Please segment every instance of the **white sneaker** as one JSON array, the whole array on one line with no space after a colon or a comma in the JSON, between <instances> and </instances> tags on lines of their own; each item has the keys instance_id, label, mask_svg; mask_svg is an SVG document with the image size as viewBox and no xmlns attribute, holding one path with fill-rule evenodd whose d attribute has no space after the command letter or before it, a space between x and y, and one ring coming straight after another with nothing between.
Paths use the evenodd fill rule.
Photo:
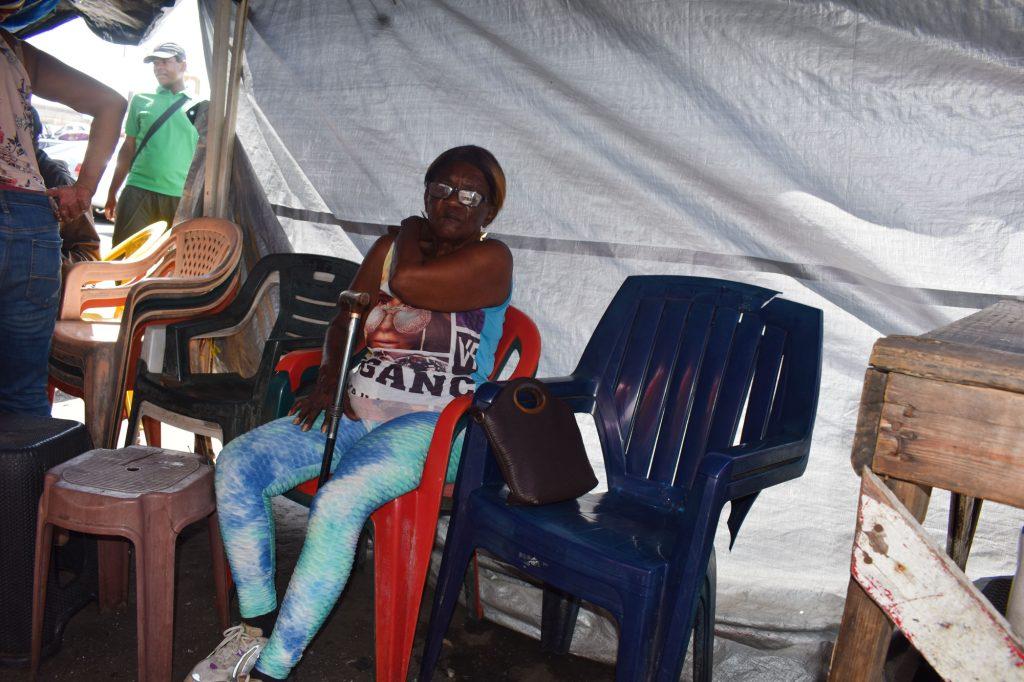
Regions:
<instances>
[{"instance_id":1,"label":"white sneaker","mask_svg":"<svg viewBox=\"0 0 1024 682\"><path fill-rule=\"evenodd\" d=\"M254 666L267 642L267 638L254 634L259 631L244 624L240 624L224 631L224 639L209 655L195 666L184 682L239 682L248 679L248 674Z\"/></svg>"}]
</instances>

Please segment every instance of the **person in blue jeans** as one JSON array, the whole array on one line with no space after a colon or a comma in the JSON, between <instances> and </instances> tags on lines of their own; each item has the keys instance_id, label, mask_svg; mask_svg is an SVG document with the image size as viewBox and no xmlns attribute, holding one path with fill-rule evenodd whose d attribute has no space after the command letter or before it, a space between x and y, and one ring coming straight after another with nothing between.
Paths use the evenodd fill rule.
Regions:
<instances>
[{"instance_id":1,"label":"person in blue jeans","mask_svg":"<svg viewBox=\"0 0 1024 682\"><path fill-rule=\"evenodd\" d=\"M187 682L273 681L286 679L338 599L350 574L361 528L375 509L417 487L439 412L455 397L468 394L490 374L512 288L512 258L508 247L482 232L500 210L505 196L505 177L495 158L483 148L468 146L447 150L432 163L425 174L425 216L405 219L395 235L384 235L371 247L351 287L372 296L361 331L366 350L348 376L345 411L338 432L331 479L313 498L305 542L281 604L275 590L274 529L270 498L318 475L325 441L323 412L335 395L349 310L340 311L328 331L318 381L310 396L296 403L294 416L272 421L226 444L216 462L216 492L221 531L237 590L242 623L226 631L220 645L191 671ZM461 448L454 445L448 473L454 476Z\"/></svg>"},{"instance_id":2,"label":"person in blue jeans","mask_svg":"<svg viewBox=\"0 0 1024 682\"><path fill-rule=\"evenodd\" d=\"M0 413L49 415L50 407L46 391L48 355L60 294L61 242L57 218L71 220L90 208L92 195L115 146L126 105L125 100L114 91L0 29L0 340ZM33 150L33 119L29 107L33 91L48 99L55 100L94 117L88 147L76 183L46 191ZM0 21L18 11L20 2L0 2Z\"/></svg>"}]
</instances>

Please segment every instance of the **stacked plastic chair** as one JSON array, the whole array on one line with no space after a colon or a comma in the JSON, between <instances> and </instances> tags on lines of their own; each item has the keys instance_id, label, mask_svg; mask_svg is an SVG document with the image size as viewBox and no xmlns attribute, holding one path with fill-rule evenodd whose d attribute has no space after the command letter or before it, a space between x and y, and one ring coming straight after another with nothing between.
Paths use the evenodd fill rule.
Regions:
<instances>
[{"instance_id":1,"label":"stacked plastic chair","mask_svg":"<svg viewBox=\"0 0 1024 682\"><path fill-rule=\"evenodd\" d=\"M158 245L140 258L115 262L83 262L74 265L68 270L64 296L52 343L49 372L52 386L85 400L86 423L96 447L115 447L122 415L125 410L125 391L132 386L143 333L150 326L167 324L216 312L229 304L237 289L243 234L238 226L226 220L211 218L197 218L179 224L166 233ZM84 320L81 314L90 308L124 306L121 318L112 320ZM94 286L109 281L113 286Z\"/></svg>"},{"instance_id":2,"label":"stacked plastic chair","mask_svg":"<svg viewBox=\"0 0 1024 682\"><path fill-rule=\"evenodd\" d=\"M271 381L281 355L302 348L315 348L318 355L328 327L336 312L338 294L349 286L358 268L357 263L325 256L286 253L266 255L251 270L242 289L231 305L218 314L171 325L167 327L165 359L161 372L149 372L144 359L140 364L135 384L126 443L134 442L140 418L144 415L195 433L219 438L224 443L277 415L281 391L286 385L284 377ZM225 338L246 329L266 294L274 287L277 292L277 317L264 346L259 366L252 376L243 376L236 372L204 373L192 371L189 362L189 343L195 338Z\"/></svg>"},{"instance_id":3,"label":"stacked plastic chair","mask_svg":"<svg viewBox=\"0 0 1024 682\"><path fill-rule=\"evenodd\" d=\"M115 261L143 257L152 251L168 228L166 221L158 221L142 228L137 232L116 245L113 245L110 252L103 256L102 261Z\"/></svg>"},{"instance_id":4,"label":"stacked plastic chair","mask_svg":"<svg viewBox=\"0 0 1024 682\"><path fill-rule=\"evenodd\" d=\"M432 549L453 438L472 400L470 396L462 396L450 402L442 412L435 428L418 488L384 505L371 516L374 532L376 678L380 682L405 682L407 674L416 625ZM510 378L534 375L540 358L541 344L539 332L530 318L514 307L508 307L502 335L495 352L495 365L490 379L498 377L515 353L519 356ZM280 365L289 371L293 387L297 387L305 369L318 367L321 357L319 351L290 353ZM316 478L301 485L287 496L308 506L317 489Z\"/></svg>"},{"instance_id":5,"label":"stacked plastic chair","mask_svg":"<svg viewBox=\"0 0 1024 682\"><path fill-rule=\"evenodd\" d=\"M734 538L760 489L800 476L806 467L818 395L823 321L819 310L774 297L776 292L735 282L691 277L632 277L627 279L603 316L572 375L544 382L577 413L593 413L603 451L609 490L565 502L534 507L508 505L502 494L503 481L481 427L470 424L419 679L430 679L473 551L483 549L546 585L542 618L542 639L567 650L581 598L613 613L620 626L616 679L678 681L691 631L694 644L694 680L711 680L715 582L713 539L723 505L730 501L729 528ZM487 383L475 393L474 405L486 410L501 387Z\"/></svg>"}]
</instances>

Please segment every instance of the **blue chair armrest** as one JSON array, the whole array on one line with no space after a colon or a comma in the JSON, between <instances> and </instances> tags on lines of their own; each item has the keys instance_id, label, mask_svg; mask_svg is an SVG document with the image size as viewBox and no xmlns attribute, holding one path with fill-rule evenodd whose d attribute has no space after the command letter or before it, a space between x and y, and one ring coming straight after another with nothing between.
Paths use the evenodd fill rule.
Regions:
<instances>
[{"instance_id":1,"label":"blue chair armrest","mask_svg":"<svg viewBox=\"0 0 1024 682\"><path fill-rule=\"evenodd\" d=\"M570 375L568 376L539 379L546 387L552 395L565 401L575 413L592 413L596 395L596 383L590 379Z\"/></svg>"},{"instance_id":2,"label":"blue chair armrest","mask_svg":"<svg viewBox=\"0 0 1024 682\"><path fill-rule=\"evenodd\" d=\"M754 444L742 444L718 453L729 462L728 483L728 499L737 499L799 476L803 471L806 464L810 443L810 436L794 436L770 439ZM706 455L705 460L710 467L715 459Z\"/></svg>"},{"instance_id":3,"label":"blue chair armrest","mask_svg":"<svg viewBox=\"0 0 1024 682\"><path fill-rule=\"evenodd\" d=\"M581 400L588 400L593 401L595 390L593 382L573 376L562 376L564 377L536 378L539 382L543 383L553 396L569 402ZM473 401L474 407L484 410L489 407L507 381L487 381L476 388Z\"/></svg>"},{"instance_id":4,"label":"blue chair armrest","mask_svg":"<svg viewBox=\"0 0 1024 682\"><path fill-rule=\"evenodd\" d=\"M743 521L761 490L800 476L806 468L810 442L810 434L801 436L773 438L754 444L743 444L717 452L708 452L702 460L691 496L703 485L705 502L710 501L717 508L708 512L717 516L727 500L731 503L728 524L730 532L730 549L735 541ZM693 499L687 499L687 505L691 504ZM709 489L715 491L708 496Z\"/></svg>"}]
</instances>

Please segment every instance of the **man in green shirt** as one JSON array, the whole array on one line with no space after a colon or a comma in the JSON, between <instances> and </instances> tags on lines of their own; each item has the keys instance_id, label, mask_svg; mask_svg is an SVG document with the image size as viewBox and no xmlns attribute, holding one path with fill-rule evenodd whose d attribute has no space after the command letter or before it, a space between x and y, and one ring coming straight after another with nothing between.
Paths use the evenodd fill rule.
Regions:
<instances>
[{"instance_id":1,"label":"man in green shirt","mask_svg":"<svg viewBox=\"0 0 1024 682\"><path fill-rule=\"evenodd\" d=\"M117 244L147 225L163 220L170 226L179 203L198 139L198 134L186 113L187 96L184 91L185 51L175 43L163 43L143 60L152 64L159 87L155 93L134 95L125 122L125 139L118 155L105 207L106 218L114 221L113 244ZM172 106L174 111L149 136L149 131ZM127 186L118 198L117 192L125 181Z\"/></svg>"}]
</instances>

